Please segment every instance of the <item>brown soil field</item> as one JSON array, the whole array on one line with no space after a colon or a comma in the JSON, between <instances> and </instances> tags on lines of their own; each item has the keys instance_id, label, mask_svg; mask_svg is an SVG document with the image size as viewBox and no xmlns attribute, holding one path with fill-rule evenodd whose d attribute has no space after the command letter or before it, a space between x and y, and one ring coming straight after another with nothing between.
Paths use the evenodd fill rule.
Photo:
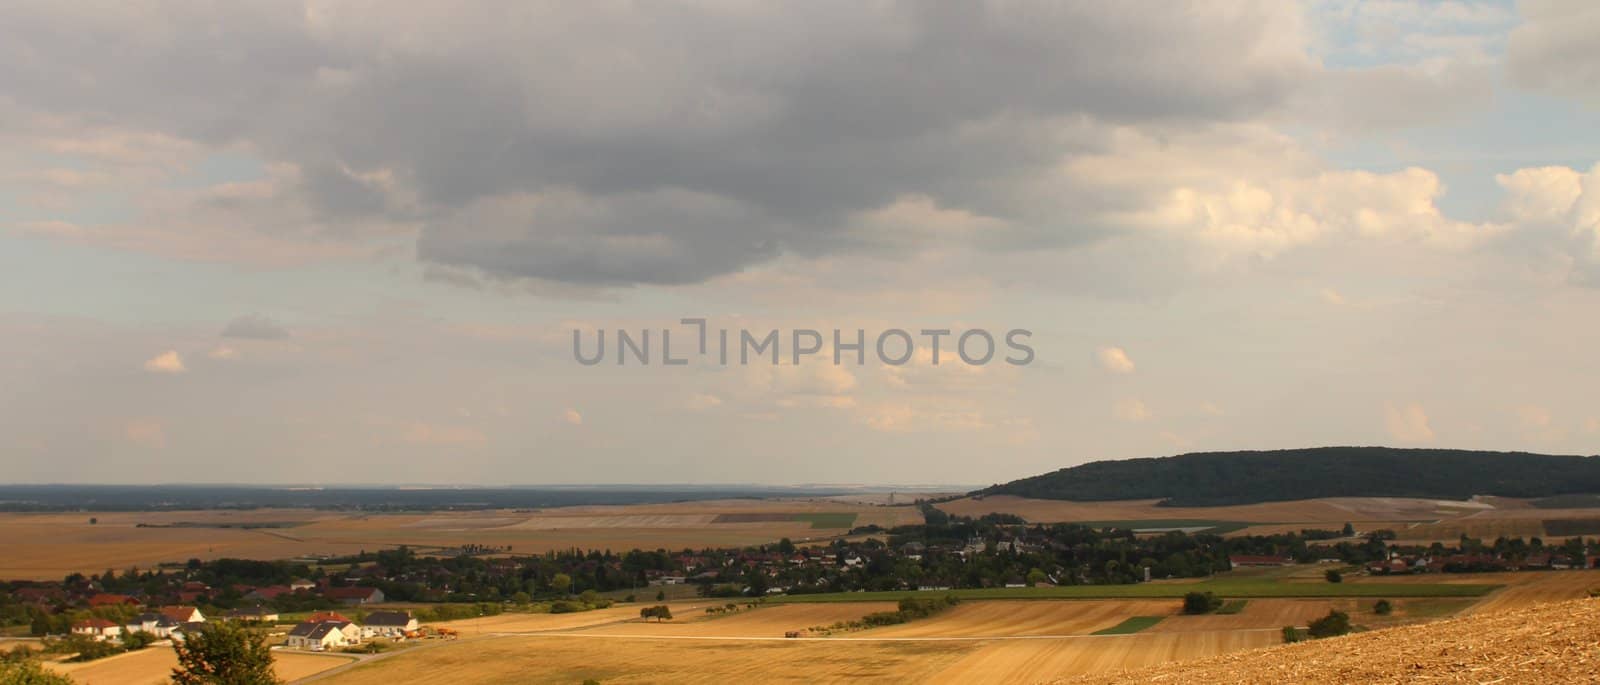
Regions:
<instances>
[{"instance_id":1,"label":"brown soil field","mask_svg":"<svg viewBox=\"0 0 1600 685\"><path fill-rule=\"evenodd\" d=\"M1409 626L1250 651L1137 671L1079 677L1058 682L1080 685L1103 685L1161 682L1184 683L1226 683L1242 685L1293 683L1568 683L1593 682L1600 671L1600 601L1585 599L1536 605L1522 609L1475 615L1422 625Z\"/></svg>"},{"instance_id":2,"label":"brown soil field","mask_svg":"<svg viewBox=\"0 0 1600 685\"><path fill-rule=\"evenodd\" d=\"M766 544L787 536L797 542L831 539L845 530L812 528L807 521L762 521L747 523L714 523L718 515L841 512L856 513L855 526L875 524L887 527L922 521L915 507L889 507L822 500L732 500L644 505L571 507L532 512L494 511L399 514L357 514L311 510L195 511L46 514L0 513L0 547L8 551L0 561L0 579L58 579L72 572L97 573L106 569L149 568L161 563L224 557L278 559L317 555L335 555L405 545L422 549L470 544L511 547L514 553L535 553L556 549L671 549ZM289 527L249 529L219 526L261 522L288 523ZM177 523L196 524L207 527L150 527Z\"/></svg>"},{"instance_id":3,"label":"brown soil field","mask_svg":"<svg viewBox=\"0 0 1600 685\"><path fill-rule=\"evenodd\" d=\"M50 669L69 675L78 685L152 685L169 682L170 672L178 663L171 647L154 646L143 650L80 664L49 664ZM273 652L278 676L286 681L298 679L353 662L353 657L286 652Z\"/></svg>"}]
</instances>

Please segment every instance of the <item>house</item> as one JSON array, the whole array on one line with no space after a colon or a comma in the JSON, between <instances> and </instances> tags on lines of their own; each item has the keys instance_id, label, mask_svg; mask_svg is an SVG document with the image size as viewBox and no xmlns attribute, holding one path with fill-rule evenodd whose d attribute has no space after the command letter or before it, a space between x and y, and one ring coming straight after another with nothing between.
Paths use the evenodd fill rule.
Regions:
<instances>
[{"instance_id":1,"label":"house","mask_svg":"<svg viewBox=\"0 0 1600 685\"><path fill-rule=\"evenodd\" d=\"M355 586L357 587L338 587L328 588L323 595L329 599L339 601L348 605L360 605L385 602L384 594L380 589L373 587Z\"/></svg>"},{"instance_id":2,"label":"house","mask_svg":"<svg viewBox=\"0 0 1600 685\"><path fill-rule=\"evenodd\" d=\"M194 622L203 623L206 619L198 609L192 606L168 606L162 607L159 611L162 615L166 616L180 623L187 623Z\"/></svg>"},{"instance_id":3,"label":"house","mask_svg":"<svg viewBox=\"0 0 1600 685\"><path fill-rule=\"evenodd\" d=\"M362 627L362 636L367 638L376 637L402 637L408 632L417 630L419 625L416 619L407 612L393 611L376 611L367 616Z\"/></svg>"},{"instance_id":4,"label":"house","mask_svg":"<svg viewBox=\"0 0 1600 685\"><path fill-rule=\"evenodd\" d=\"M236 609L227 613L227 618L240 621L257 622L276 622L279 618L279 614L274 610L267 608L257 606L252 607Z\"/></svg>"},{"instance_id":5,"label":"house","mask_svg":"<svg viewBox=\"0 0 1600 685\"><path fill-rule=\"evenodd\" d=\"M315 651L321 651L360 644L362 629L355 624L345 621L323 621L319 622L307 621L295 626L288 635L286 645L291 648Z\"/></svg>"},{"instance_id":6,"label":"house","mask_svg":"<svg viewBox=\"0 0 1600 685\"><path fill-rule=\"evenodd\" d=\"M89 598L88 605L92 608L96 607L125 605L132 606L141 604L140 600L128 595L109 593L97 593Z\"/></svg>"},{"instance_id":7,"label":"house","mask_svg":"<svg viewBox=\"0 0 1600 685\"><path fill-rule=\"evenodd\" d=\"M70 629L72 634L87 636L97 641L119 638L123 631L121 626L111 621L97 617L73 623Z\"/></svg>"},{"instance_id":8,"label":"house","mask_svg":"<svg viewBox=\"0 0 1600 685\"><path fill-rule=\"evenodd\" d=\"M146 632L163 639L171 637L172 633L182 626L182 622L157 612L147 612L134 617L124 628L127 633Z\"/></svg>"},{"instance_id":9,"label":"house","mask_svg":"<svg viewBox=\"0 0 1600 685\"><path fill-rule=\"evenodd\" d=\"M184 641L188 635L196 634L207 629L208 624L204 622L186 622L178 625L169 635L170 639L177 641Z\"/></svg>"},{"instance_id":10,"label":"house","mask_svg":"<svg viewBox=\"0 0 1600 685\"><path fill-rule=\"evenodd\" d=\"M1229 555L1230 564L1235 567L1245 567L1252 566L1259 567L1282 566L1289 566L1294 564L1294 559L1274 556L1256 555Z\"/></svg>"},{"instance_id":11,"label":"house","mask_svg":"<svg viewBox=\"0 0 1600 685\"><path fill-rule=\"evenodd\" d=\"M62 592L59 588L51 587L21 587L12 592L12 596L20 603L43 604L61 600Z\"/></svg>"},{"instance_id":12,"label":"house","mask_svg":"<svg viewBox=\"0 0 1600 685\"><path fill-rule=\"evenodd\" d=\"M255 601L269 601L283 595L294 593L290 586L278 585L276 586L268 586L257 588L244 595L245 598Z\"/></svg>"},{"instance_id":13,"label":"house","mask_svg":"<svg viewBox=\"0 0 1600 685\"><path fill-rule=\"evenodd\" d=\"M309 622L324 622L331 621L349 623L354 623L351 619L337 612L316 612L306 619Z\"/></svg>"},{"instance_id":14,"label":"house","mask_svg":"<svg viewBox=\"0 0 1600 685\"><path fill-rule=\"evenodd\" d=\"M311 591L316 589L317 585L311 581L297 578L291 581L288 587L291 592L306 591Z\"/></svg>"}]
</instances>

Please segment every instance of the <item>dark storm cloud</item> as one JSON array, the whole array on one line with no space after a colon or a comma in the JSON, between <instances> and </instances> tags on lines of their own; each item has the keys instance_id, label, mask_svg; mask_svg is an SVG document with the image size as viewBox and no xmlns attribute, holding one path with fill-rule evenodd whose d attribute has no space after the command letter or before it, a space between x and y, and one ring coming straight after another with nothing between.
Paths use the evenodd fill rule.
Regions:
<instances>
[{"instance_id":1,"label":"dark storm cloud","mask_svg":"<svg viewBox=\"0 0 1600 685\"><path fill-rule=\"evenodd\" d=\"M426 6L230 3L136 15L42 4L16 10L0 33L0 82L21 104L52 113L100 117L216 144L243 142L271 161L298 165L307 202L333 220L382 217L418 222L420 259L498 277L605 285L694 282L756 265L784 252L823 254L873 243L845 230L846 218L912 193L989 217L1040 223L1012 190L1072 155L1097 149L1115 125L1194 126L1252 118L1282 105L1317 68L1303 53L1298 15L1288 3L929 3L761 5L554 3ZM1049 228L1029 241L1068 243L1088 239L1087 228L1048 221ZM395 179L386 189L359 181L373 172Z\"/></svg>"}]
</instances>

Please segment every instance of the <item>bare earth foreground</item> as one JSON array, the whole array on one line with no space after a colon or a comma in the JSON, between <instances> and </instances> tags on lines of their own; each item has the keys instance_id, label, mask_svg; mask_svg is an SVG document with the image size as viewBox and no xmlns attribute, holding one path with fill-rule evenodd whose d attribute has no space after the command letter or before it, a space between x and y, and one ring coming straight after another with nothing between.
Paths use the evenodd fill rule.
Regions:
<instances>
[{"instance_id":1,"label":"bare earth foreground","mask_svg":"<svg viewBox=\"0 0 1600 685\"><path fill-rule=\"evenodd\" d=\"M1475 615L1445 621L1244 652L1111 675L1087 676L1059 681L1076 685L1127 683L1229 683L1243 685L1292 682L1321 683L1575 683L1594 682L1600 672L1600 600L1586 599L1538 605L1508 612Z\"/></svg>"}]
</instances>

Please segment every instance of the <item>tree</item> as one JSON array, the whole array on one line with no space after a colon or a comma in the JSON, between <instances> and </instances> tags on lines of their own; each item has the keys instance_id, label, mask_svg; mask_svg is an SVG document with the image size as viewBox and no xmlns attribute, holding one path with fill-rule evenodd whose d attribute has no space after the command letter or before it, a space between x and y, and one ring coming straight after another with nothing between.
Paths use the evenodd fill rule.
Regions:
<instances>
[{"instance_id":1,"label":"tree","mask_svg":"<svg viewBox=\"0 0 1600 685\"><path fill-rule=\"evenodd\" d=\"M45 670L37 661L25 656L30 650L15 650L25 655L19 658L10 658L8 652L0 652L0 678L0 682L9 685L73 685L74 681L70 677Z\"/></svg>"},{"instance_id":2,"label":"tree","mask_svg":"<svg viewBox=\"0 0 1600 685\"><path fill-rule=\"evenodd\" d=\"M1355 535L1355 529L1352 523L1346 522L1342 528L1342 532L1343 536L1347 537L1351 537Z\"/></svg>"},{"instance_id":3,"label":"tree","mask_svg":"<svg viewBox=\"0 0 1600 685\"><path fill-rule=\"evenodd\" d=\"M665 601L665 594L664 590L659 590L656 596L656 601Z\"/></svg>"},{"instance_id":4,"label":"tree","mask_svg":"<svg viewBox=\"0 0 1600 685\"><path fill-rule=\"evenodd\" d=\"M1322 638L1348 634L1351 629L1348 614L1337 610L1331 610L1328 615L1311 622L1308 627L1308 634L1315 638Z\"/></svg>"},{"instance_id":5,"label":"tree","mask_svg":"<svg viewBox=\"0 0 1600 685\"><path fill-rule=\"evenodd\" d=\"M1048 577L1040 568L1032 568L1026 576L1026 583L1031 587L1047 581Z\"/></svg>"},{"instance_id":6,"label":"tree","mask_svg":"<svg viewBox=\"0 0 1600 685\"><path fill-rule=\"evenodd\" d=\"M1284 626L1282 629L1282 638L1285 643L1294 643L1302 640L1303 636L1299 630L1293 626Z\"/></svg>"},{"instance_id":7,"label":"tree","mask_svg":"<svg viewBox=\"0 0 1600 685\"><path fill-rule=\"evenodd\" d=\"M792 541L788 538L784 537L779 542L777 546L778 551L786 556L794 554L796 548Z\"/></svg>"},{"instance_id":8,"label":"tree","mask_svg":"<svg viewBox=\"0 0 1600 685\"><path fill-rule=\"evenodd\" d=\"M1330 569L1325 572L1326 581L1330 583L1342 583L1342 575L1338 570Z\"/></svg>"},{"instance_id":9,"label":"tree","mask_svg":"<svg viewBox=\"0 0 1600 685\"><path fill-rule=\"evenodd\" d=\"M89 524L91 525L95 525L98 523L97 518L93 517L92 516L89 520Z\"/></svg>"},{"instance_id":10,"label":"tree","mask_svg":"<svg viewBox=\"0 0 1600 685\"><path fill-rule=\"evenodd\" d=\"M519 591L512 595L511 600L514 603L519 606L526 606L531 603L532 599L530 595L527 592Z\"/></svg>"},{"instance_id":11,"label":"tree","mask_svg":"<svg viewBox=\"0 0 1600 685\"><path fill-rule=\"evenodd\" d=\"M1392 604L1386 599L1379 599L1374 606L1374 613L1381 615L1388 615L1392 613Z\"/></svg>"},{"instance_id":12,"label":"tree","mask_svg":"<svg viewBox=\"0 0 1600 685\"><path fill-rule=\"evenodd\" d=\"M572 578L568 575L564 573L557 573L551 579L550 586L553 591L559 594L566 594L572 585Z\"/></svg>"},{"instance_id":13,"label":"tree","mask_svg":"<svg viewBox=\"0 0 1600 685\"><path fill-rule=\"evenodd\" d=\"M274 672L272 656L263 636L232 622L221 621L207 624L204 629L188 633L183 641L173 641L179 664L172 672L172 681L178 685L271 685L280 683Z\"/></svg>"}]
</instances>

